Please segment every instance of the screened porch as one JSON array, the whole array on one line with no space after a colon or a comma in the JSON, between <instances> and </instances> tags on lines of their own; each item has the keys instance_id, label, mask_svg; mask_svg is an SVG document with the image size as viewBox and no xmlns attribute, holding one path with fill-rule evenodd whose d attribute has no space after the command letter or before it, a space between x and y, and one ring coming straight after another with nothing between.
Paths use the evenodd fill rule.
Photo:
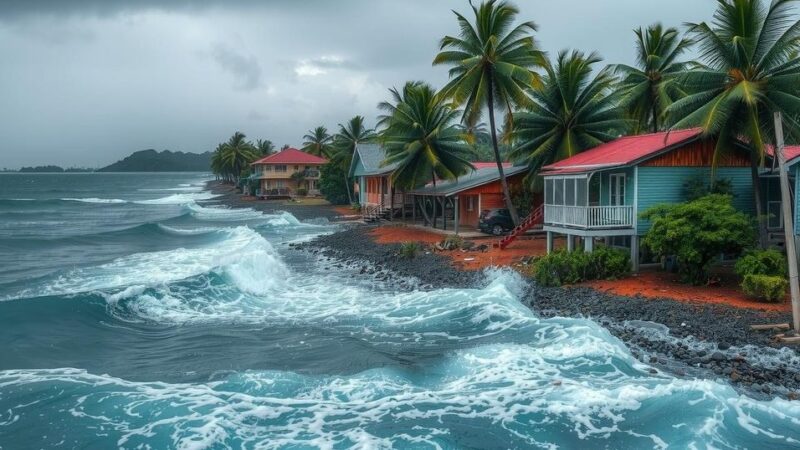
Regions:
<instances>
[{"instance_id":1,"label":"screened porch","mask_svg":"<svg viewBox=\"0 0 800 450\"><path fill-rule=\"evenodd\" d=\"M595 229L633 228L635 212L634 205L626 204L626 186L627 182L625 173L611 174L602 177L600 173L589 174L552 176L545 177L544 186L545 198L544 221L546 225L588 230Z\"/></svg>"}]
</instances>

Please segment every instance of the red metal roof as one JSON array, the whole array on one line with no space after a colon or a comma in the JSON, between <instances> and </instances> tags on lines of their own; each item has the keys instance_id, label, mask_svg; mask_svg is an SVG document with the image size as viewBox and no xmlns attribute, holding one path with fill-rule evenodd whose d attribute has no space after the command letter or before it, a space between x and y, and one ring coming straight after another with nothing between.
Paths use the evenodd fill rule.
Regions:
<instances>
[{"instance_id":1,"label":"red metal roof","mask_svg":"<svg viewBox=\"0 0 800 450\"><path fill-rule=\"evenodd\" d=\"M796 158L800 157L800 145L784 145L784 154L786 162L790 164L793 163ZM765 149L766 153L770 156L774 156L774 147L771 145L767 145Z\"/></svg>"},{"instance_id":2,"label":"red metal roof","mask_svg":"<svg viewBox=\"0 0 800 450\"><path fill-rule=\"evenodd\" d=\"M288 148L258 160L252 163L252 165L261 164L310 164L319 165L326 164L328 161L324 158L313 155L294 148Z\"/></svg>"},{"instance_id":3,"label":"red metal roof","mask_svg":"<svg viewBox=\"0 0 800 450\"><path fill-rule=\"evenodd\" d=\"M543 167L543 174L555 174L580 173L603 168L626 166L655 155L671 146L694 139L700 135L702 130L698 128L623 137L598 146L574 156Z\"/></svg>"},{"instance_id":4,"label":"red metal roof","mask_svg":"<svg viewBox=\"0 0 800 450\"><path fill-rule=\"evenodd\" d=\"M472 164L475 168L476 170L486 168L497 167L496 162L473 162ZM503 162L502 165L505 168L512 167L512 164L509 162Z\"/></svg>"}]
</instances>

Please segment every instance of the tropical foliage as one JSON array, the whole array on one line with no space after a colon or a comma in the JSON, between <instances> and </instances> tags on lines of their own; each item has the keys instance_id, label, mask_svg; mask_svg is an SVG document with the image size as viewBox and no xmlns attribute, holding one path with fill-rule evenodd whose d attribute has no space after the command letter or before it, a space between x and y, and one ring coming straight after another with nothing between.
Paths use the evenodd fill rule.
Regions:
<instances>
[{"instance_id":1,"label":"tropical foliage","mask_svg":"<svg viewBox=\"0 0 800 450\"><path fill-rule=\"evenodd\" d=\"M614 70L622 77L620 88L623 104L629 115L635 122L634 133L640 133L648 130L655 132L661 130L664 124L663 119L667 107L675 100L685 95L676 78L691 65L678 59L690 48L692 43L690 39L681 36L676 28L664 28L660 23L645 28L634 30L636 37L636 66L620 64L614 66Z\"/></svg>"},{"instance_id":2,"label":"tropical foliage","mask_svg":"<svg viewBox=\"0 0 800 450\"><path fill-rule=\"evenodd\" d=\"M348 199L353 204L352 191L352 185L351 181L347 175L350 167L355 150L358 144L367 143L373 140L376 136L374 130L366 127L364 117L359 115L352 118L345 124L339 124L339 131L333 138L333 153L331 159L331 163L344 173L344 180L346 184Z\"/></svg>"},{"instance_id":3,"label":"tropical foliage","mask_svg":"<svg viewBox=\"0 0 800 450\"><path fill-rule=\"evenodd\" d=\"M698 43L700 56L705 67L683 72L679 81L690 94L667 107L667 111L673 122L673 128L702 127L705 135L718 138L715 159L734 148L738 142L744 142L750 147L755 206L759 217L763 212L757 166L763 163L767 144L774 135L773 113L782 113L788 139L796 142L800 137L800 91L800 59L794 57L800 48L800 24L792 8L793 0L774 0L767 6L764 0L718 0L718 6L711 23L703 22L689 25L689 35ZM762 247L766 245L766 223L761 219L759 227Z\"/></svg>"},{"instance_id":4,"label":"tropical foliage","mask_svg":"<svg viewBox=\"0 0 800 450\"><path fill-rule=\"evenodd\" d=\"M218 145L212 157L211 166L213 172L224 180L231 182L237 182L242 174L248 167L250 163L258 159L259 154L256 148L251 142L247 140L244 133L238 131L227 141Z\"/></svg>"},{"instance_id":5,"label":"tropical foliage","mask_svg":"<svg viewBox=\"0 0 800 450\"><path fill-rule=\"evenodd\" d=\"M678 259L679 272L686 283L701 284L708 282L710 268L721 254L738 254L752 245L755 237L750 217L734 208L731 196L712 194L693 201L677 204L656 206L644 212L641 217L653 223L641 243L648 248L658 257L676 255Z\"/></svg>"},{"instance_id":6,"label":"tropical foliage","mask_svg":"<svg viewBox=\"0 0 800 450\"><path fill-rule=\"evenodd\" d=\"M503 110L509 119L514 108L531 104L527 92L532 87L539 87L539 75L533 70L542 64L543 56L537 48L532 35L537 26L531 21L513 25L519 12L516 7L503 1L487 0L477 7L473 6L474 24L464 16L455 11L460 32L458 36L445 36L440 43L440 52L435 58L432 64L452 66L449 72L451 80L442 90L442 95L464 107L462 119L465 123L475 123L484 110L488 111L490 129L494 154L501 181L506 205L515 224L519 222L504 173L499 149L495 116L495 109Z\"/></svg>"},{"instance_id":7,"label":"tropical foliage","mask_svg":"<svg viewBox=\"0 0 800 450\"><path fill-rule=\"evenodd\" d=\"M595 54L586 55L577 51L560 53L554 63L548 62L544 64L545 73L541 89L531 89L532 101L527 110L514 115L515 135L518 144L511 154L513 159L527 163L531 174L535 174L542 166L571 156L602 143L615 139L630 123L624 119L618 106L618 97L614 90L615 79L609 70L602 70L593 76L594 65L602 60Z\"/></svg>"},{"instance_id":8,"label":"tropical foliage","mask_svg":"<svg viewBox=\"0 0 800 450\"><path fill-rule=\"evenodd\" d=\"M273 144L270 140L266 140L258 139L256 142L256 148L260 156L264 157L269 155L275 152L275 148Z\"/></svg>"},{"instance_id":9,"label":"tropical foliage","mask_svg":"<svg viewBox=\"0 0 800 450\"><path fill-rule=\"evenodd\" d=\"M327 158L331 157L333 137L328 132L327 128L323 126L319 126L311 130L303 137L304 141L302 150L310 154L321 157Z\"/></svg>"},{"instance_id":10,"label":"tropical foliage","mask_svg":"<svg viewBox=\"0 0 800 450\"><path fill-rule=\"evenodd\" d=\"M420 82L408 82L401 91L390 89L393 102L383 102L378 106L385 114L379 118L379 126L384 127L379 138L386 151L386 159L383 164L398 164L391 176L391 183L405 189L412 189L438 179L453 179L473 168L469 161L471 152L469 146L465 144L463 131L455 125L459 112L449 107L430 85Z\"/></svg>"}]
</instances>

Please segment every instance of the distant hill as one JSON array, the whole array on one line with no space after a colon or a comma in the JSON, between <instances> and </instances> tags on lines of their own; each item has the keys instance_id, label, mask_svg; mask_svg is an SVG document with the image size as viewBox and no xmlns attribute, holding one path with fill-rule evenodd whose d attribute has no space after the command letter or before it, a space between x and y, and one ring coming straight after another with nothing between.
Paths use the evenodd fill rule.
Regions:
<instances>
[{"instance_id":1,"label":"distant hill","mask_svg":"<svg viewBox=\"0 0 800 450\"><path fill-rule=\"evenodd\" d=\"M99 172L166 172L199 171L209 171L211 162L212 153L208 152L200 154L187 152L174 152L167 150L161 152L151 149L138 151L123 159L110 165L97 170Z\"/></svg>"}]
</instances>

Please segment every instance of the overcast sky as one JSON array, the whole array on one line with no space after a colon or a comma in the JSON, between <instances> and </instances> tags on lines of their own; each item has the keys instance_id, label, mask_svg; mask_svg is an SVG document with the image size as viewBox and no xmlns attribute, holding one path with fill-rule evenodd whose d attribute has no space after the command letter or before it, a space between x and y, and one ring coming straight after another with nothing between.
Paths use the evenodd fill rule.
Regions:
<instances>
[{"instance_id":1,"label":"overcast sky","mask_svg":"<svg viewBox=\"0 0 800 450\"><path fill-rule=\"evenodd\" d=\"M322 124L332 130L355 114L363 114L372 126L378 102L386 99L387 89L409 80L425 80L440 88L447 78L447 68L430 66L440 37L458 32L451 8L470 14L467 0L282 0L181 0L173 1L57 0L1 0L0 5L0 168L52 163L67 166L104 166L136 150L150 148L199 152L210 150L238 129L253 139L268 138L276 144L300 145L306 130ZM565 47L598 52L609 63L632 63L634 42L632 28L657 22L676 27L687 21L711 20L714 0L517 0L522 19L535 21L539 27L537 38L541 47L552 54Z\"/></svg>"}]
</instances>

